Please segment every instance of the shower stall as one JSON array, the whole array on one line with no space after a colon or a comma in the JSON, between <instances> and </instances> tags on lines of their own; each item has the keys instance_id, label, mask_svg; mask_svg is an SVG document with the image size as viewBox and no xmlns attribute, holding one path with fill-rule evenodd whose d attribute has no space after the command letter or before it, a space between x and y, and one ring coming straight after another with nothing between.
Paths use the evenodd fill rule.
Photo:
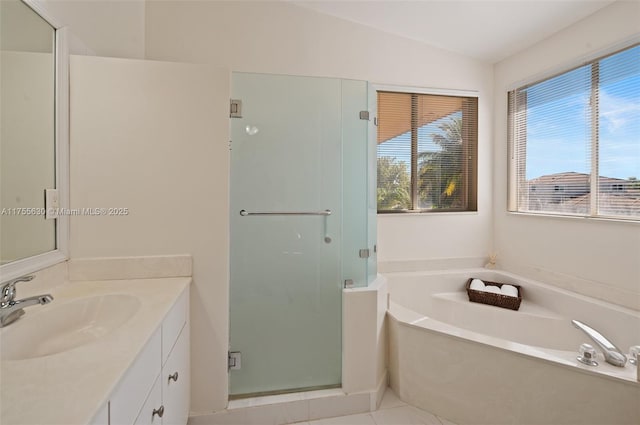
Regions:
<instances>
[{"instance_id":1,"label":"shower stall","mask_svg":"<svg viewBox=\"0 0 640 425\"><path fill-rule=\"evenodd\" d=\"M342 292L345 287L365 286L376 277L376 147L374 122L375 96L367 81L243 73L232 73L231 166L230 397L234 398L324 388L340 387L342 366Z\"/></svg>"}]
</instances>

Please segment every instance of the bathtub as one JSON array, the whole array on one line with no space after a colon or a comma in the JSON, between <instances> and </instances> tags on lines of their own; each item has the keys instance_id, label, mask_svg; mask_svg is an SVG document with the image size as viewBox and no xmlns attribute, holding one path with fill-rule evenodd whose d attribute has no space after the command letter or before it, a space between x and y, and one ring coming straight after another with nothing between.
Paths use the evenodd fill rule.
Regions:
<instances>
[{"instance_id":1,"label":"bathtub","mask_svg":"<svg viewBox=\"0 0 640 425\"><path fill-rule=\"evenodd\" d=\"M631 345L640 345L640 313L635 311L573 293L505 272L482 269L467 269L453 271L384 273L388 280L390 297L388 305L389 359L390 387L406 402L462 424L640 424L640 387L636 367L628 363L624 368L608 365L599 352L599 366L593 368L576 361L578 346L584 342L593 343L585 334L572 326L571 319L581 320L598 330L626 353ZM470 277L521 285L523 290L523 301L518 311L469 302L463 286Z\"/></svg>"}]
</instances>

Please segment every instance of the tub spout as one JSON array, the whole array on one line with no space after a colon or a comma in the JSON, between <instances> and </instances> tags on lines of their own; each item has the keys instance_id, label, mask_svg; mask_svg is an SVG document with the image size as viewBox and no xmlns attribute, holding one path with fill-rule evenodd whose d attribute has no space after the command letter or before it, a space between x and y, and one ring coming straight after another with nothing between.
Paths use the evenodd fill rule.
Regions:
<instances>
[{"instance_id":1,"label":"tub spout","mask_svg":"<svg viewBox=\"0 0 640 425\"><path fill-rule=\"evenodd\" d=\"M593 341L602 351L606 362L618 367L624 367L627 360L626 356L611 342L600 333L587 325L577 320L572 320L572 324L577 328L581 330L590 337Z\"/></svg>"}]
</instances>

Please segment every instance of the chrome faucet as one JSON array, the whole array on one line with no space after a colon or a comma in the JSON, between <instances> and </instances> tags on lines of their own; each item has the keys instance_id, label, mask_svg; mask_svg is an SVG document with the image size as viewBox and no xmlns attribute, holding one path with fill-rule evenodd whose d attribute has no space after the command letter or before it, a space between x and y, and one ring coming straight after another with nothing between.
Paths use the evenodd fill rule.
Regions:
<instances>
[{"instance_id":1,"label":"chrome faucet","mask_svg":"<svg viewBox=\"0 0 640 425\"><path fill-rule=\"evenodd\" d=\"M16 289L15 285L20 282L28 282L33 280L34 276L23 276L4 283L0 286L0 327L3 327L14 322L24 314L24 308L35 305L44 305L49 303L54 299L50 294L34 296L19 300L15 300L16 294Z\"/></svg>"},{"instance_id":2,"label":"chrome faucet","mask_svg":"<svg viewBox=\"0 0 640 425\"><path fill-rule=\"evenodd\" d=\"M587 334L602 351L606 362L618 367L624 367L627 360L626 356L611 342L600 333L587 325L577 320L572 320L573 325Z\"/></svg>"}]
</instances>

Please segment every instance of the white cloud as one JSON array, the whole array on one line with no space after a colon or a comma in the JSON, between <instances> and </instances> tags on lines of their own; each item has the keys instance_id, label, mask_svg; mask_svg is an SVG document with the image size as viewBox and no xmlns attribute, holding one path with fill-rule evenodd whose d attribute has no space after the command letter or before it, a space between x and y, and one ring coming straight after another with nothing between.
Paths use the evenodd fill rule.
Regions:
<instances>
[{"instance_id":1,"label":"white cloud","mask_svg":"<svg viewBox=\"0 0 640 425\"><path fill-rule=\"evenodd\" d=\"M633 125L640 126L640 99L627 99L607 93L606 90L600 90L599 97L600 115L604 120L608 131L613 133L622 128L630 121Z\"/></svg>"}]
</instances>

